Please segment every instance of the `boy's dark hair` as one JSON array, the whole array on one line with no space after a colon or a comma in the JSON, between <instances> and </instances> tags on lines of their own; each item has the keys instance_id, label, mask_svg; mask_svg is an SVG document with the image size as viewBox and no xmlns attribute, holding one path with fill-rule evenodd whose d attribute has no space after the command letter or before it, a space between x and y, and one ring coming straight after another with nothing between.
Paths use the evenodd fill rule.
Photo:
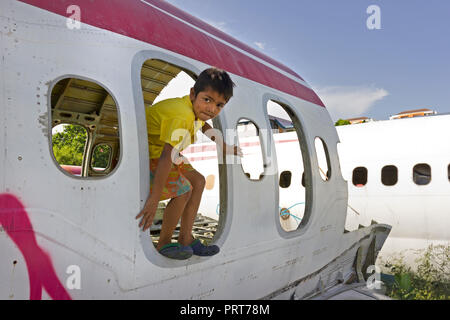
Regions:
<instances>
[{"instance_id":1,"label":"boy's dark hair","mask_svg":"<svg viewBox=\"0 0 450 320\"><path fill-rule=\"evenodd\" d=\"M208 87L217 92L223 95L227 102L233 95L233 88L235 85L226 71L213 67L205 70L199 75L194 85L195 96L196 94L196 97L198 93L207 89Z\"/></svg>"}]
</instances>

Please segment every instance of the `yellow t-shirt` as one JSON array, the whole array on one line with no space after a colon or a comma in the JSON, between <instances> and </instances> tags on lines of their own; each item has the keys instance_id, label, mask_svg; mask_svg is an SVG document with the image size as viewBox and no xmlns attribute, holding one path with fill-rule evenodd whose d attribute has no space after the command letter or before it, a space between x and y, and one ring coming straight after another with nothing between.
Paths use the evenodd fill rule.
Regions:
<instances>
[{"instance_id":1,"label":"yellow t-shirt","mask_svg":"<svg viewBox=\"0 0 450 320\"><path fill-rule=\"evenodd\" d=\"M160 158L165 142L169 144L180 151L184 150L186 147L195 142L197 132L206 122L196 119L191 101L189 95L180 98L174 98L161 101L152 106L146 107L146 118L148 134L149 153L150 159Z\"/></svg>"}]
</instances>

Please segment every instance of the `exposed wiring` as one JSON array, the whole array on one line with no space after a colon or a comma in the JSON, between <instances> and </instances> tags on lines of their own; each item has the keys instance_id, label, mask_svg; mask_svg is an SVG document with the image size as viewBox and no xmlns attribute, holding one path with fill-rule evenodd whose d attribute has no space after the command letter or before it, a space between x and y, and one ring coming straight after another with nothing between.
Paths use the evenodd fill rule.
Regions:
<instances>
[{"instance_id":1,"label":"exposed wiring","mask_svg":"<svg viewBox=\"0 0 450 320\"><path fill-rule=\"evenodd\" d=\"M297 203L290 207L284 210L283 211L281 207L279 208L280 212L280 216L289 215L298 220L301 221L301 218L297 217L297 216L290 213L287 211L294 207L300 204L304 204L306 202L300 202L298 203Z\"/></svg>"}]
</instances>

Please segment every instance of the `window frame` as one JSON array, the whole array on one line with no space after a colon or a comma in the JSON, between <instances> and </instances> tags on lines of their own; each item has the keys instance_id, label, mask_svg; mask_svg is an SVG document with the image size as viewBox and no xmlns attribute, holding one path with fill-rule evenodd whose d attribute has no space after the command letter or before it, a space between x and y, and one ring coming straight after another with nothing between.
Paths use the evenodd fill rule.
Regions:
<instances>
[{"instance_id":1,"label":"window frame","mask_svg":"<svg viewBox=\"0 0 450 320\"><path fill-rule=\"evenodd\" d=\"M420 162L422 163L416 163L412 168L412 177L411 175L412 180L415 185L420 187L422 186L426 186L430 184L432 180L432 166L425 162ZM428 182L425 184L419 184L415 181L414 176L414 169L420 165L424 165L428 166L429 170L430 173Z\"/></svg>"},{"instance_id":2,"label":"window frame","mask_svg":"<svg viewBox=\"0 0 450 320\"><path fill-rule=\"evenodd\" d=\"M291 186L292 178L292 172L289 170L285 170L280 173L279 183L279 187L286 189L290 187ZM286 186L282 186L281 184L284 179L288 179L288 182ZM289 178L284 178L285 175L288 175ZM283 180L282 178L283 176Z\"/></svg>"},{"instance_id":3,"label":"window frame","mask_svg":"<svg viewBox=\"0 0 450 320\"><path fill-rule=\"evenodd\" d=\"M288 115L293 123L298 140L302 157L303 170L305 178L305 206L302 219L296 230L289 231L285 231L279 222L280 215L279 208L279 192L278 173L276 176L276 183L274 187L276 191L277 197L276 209L274 213L277 223L276 225L279 235L286 239L288 239L301 236L306 233L313 220L312 210L313 206L313 195L314 183L312 169L312 152L314 140L305 133L305 121L302 115L295 110L292 106L295 104L273 93L263 93L262 106L266 122L266 126L270 132L268 143L272 144L273 149L277 158L274 138L270 122L268 111L268 105L269 101L279 104Z\"/></svg>"},{"instance_id":4,"label":"window frame","mask_svg":"<svg viewBox=\"0 0 450 320\"><path fill-rule=\"evenodd\" d=\"M180 58L170 54L154 50L141 50L134 55L131 65L131 76L135 111L136 117L135 122L136 126L138 143L140 180L140 199L142 207L148 196L148 191L150 187L149 179L146 179L150 174L148 162L149 156L148 146L147 125L145 118L145 105L143 99L143 93L141 83L141 71L145 62L152 59L160 60L172 64L197 76L206 68L210 66L202 63L201 70L198 63L194 64L190 63L190 59L186 57ZM220 218L218 226L213 238L213 242L220 246L225 242L228 236L233 218L233 212L229 208L229 202L230 198L228 194L228 170L227 165L221 163L221 154L218 150L218 164L219 202ZM209 258L204 259L184 260L169 260L157 252L147 234L141 231L140 242L145 256L148 262L159 267L171 269L188 265L194 265L208 261ZM220 115L213 119L213 128L223 132L223 115Z\"/></svg>"},{"instance_id":5,"label":"window frame","mask_svg":"<svg viewBox=\"0 0 450 320\"><path fill-rule=\"evenodd\" d=\"M367 185L369 181L369 173L368 169L364 166L356 166L358 167L354 167L354 169L352 171L352 185L357 188L361 188L367 186ZM361 168L365 170L365 174L366 176L365 183L361 185L363 186L357 186L359 185L355 184L354 179L355 170L359 168Z\"/></svg>"},{"instance_id":6,"label":"window frame","mask_svg":"<svg viewBox=\"0 0 450 320\"><path fill-rule=\"evenodd\" d=\"M260 174L258 179L250 179L251 175L250 174L245 172L242 163L242 159L240 160L241 170L243 174L249 181L256 182L262 181L266 175L267 161L266 155L267 155L261 135L261 129L256 122L248 117L240 117L237 121L234 129L236 130L236 136L240 147L242 148L240 144L238 129L237 129L239 124L241 120L247 120L253 124L255 126L256 130L256 134L259 139L259 140L261 151L263 170L264 171Z\"/></svg>"},{"instance_id":7,"label":"window frame","mask_svg":"<svg viewBox=\"0 0 450 320\"><path fill-rule=\"evenodd\" d=\"M113 150L112 146L108 143L102 142L98 142L100 143L95 144L92 149L93 149L93 153L92 151L90 162L89 160L90 169L97 173L102 173L103 171L107 171L110 167L112 163L113 154ZM101 171L95 170L93 166L92 165L93 158L95 149L101 145L106 145L110 147L110 155L108 159L108 163L106 167Z\"/></svg>"},{"instance_id":8,"label":"window frame","mask_svg":"<svg viewBox=\"0 0 450 320\"><path fill-rule=\"evenodd\" d=\"M117 98L113 93L110 87L95 79L77 74L64 74L55 78L50 82L47 94L47 101L48 119L47 126L49 150L52 160L58 170L68 177L73 179L86 181L91 180L99 180L106 179L116 173L122 162L123 154L123 131L121 109ZM112 98L116 106L118 123L119 139L119 158L117 163L113 170L106 175L90 176L85 177L81 176L76 176L65 171L60 165L56 159L53 152L53 137L52 132L53 126L52 107L52 103L51 99L54 88L60 81L67 79L72 79L72 78L94 83L102 87ZM87 137L85 147L83 153L83 158L85 157L86 149L89 143L90 135L88 130L84 125L68 120L60 123L57 125L64 124L78 125L85 128L87 132ZM90 163L87 164L90 168Z\"/></svg>"},{"instance_id":9,"label":"window frame","mask_svg":"<svg viewBox=\"0 0 450 320\"><path fill-rule=\"evenodd\" d=\"M323 182L329 182L332 177L332 172L331 168L332 168L331 164L331 160L329 154L328 147L326 143L321 136L316 136L314 139L314 146L316 154L318 165L319 174ZM324 179L320 173L320 168L318 155L318 151L315 145L315 141L318 139L322 142L323 150L325 154L325 157L327 165L327 172L323 174L327 177Z\"/></svg>"},{"instance_id":10,"label":"window frame","mask_svg":"<svg viewBox=\"0 0 450 320\"><path fill-rule=\"evenodd\" d=\"M398 181L399 174L397 166L393 165L386 165L382 167L380 173L380 180L383 186L391 187L397 185ZM383 170L384 170L389 167L391 167L395 168L396 175L395 179L395 183L391 184L386 184L383 180Z\"/></svg>"}]
</instances>

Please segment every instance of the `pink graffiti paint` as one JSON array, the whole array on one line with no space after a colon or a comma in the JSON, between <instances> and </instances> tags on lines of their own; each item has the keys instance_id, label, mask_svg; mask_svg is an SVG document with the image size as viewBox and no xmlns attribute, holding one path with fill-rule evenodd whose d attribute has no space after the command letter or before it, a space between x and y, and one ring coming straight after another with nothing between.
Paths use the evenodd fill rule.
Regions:
<instances>
[{"instance_id":1,"label":"pink graffiti paint","mask_svg":"<svg viewBox=\"0 0 450 320\"><path fill-rule=\"evenodd\" d=\"M34 231L27 213L22 204L14 195L8 194L0 194L0 223L21 252L26 262L29 276L30 296L30 300L40 300L42 297L42 289L44 288L51 298L57 300L71 300L70 296L58 278L52 264L50 257L37 243Z\"/></svg>"}]
</instances>

